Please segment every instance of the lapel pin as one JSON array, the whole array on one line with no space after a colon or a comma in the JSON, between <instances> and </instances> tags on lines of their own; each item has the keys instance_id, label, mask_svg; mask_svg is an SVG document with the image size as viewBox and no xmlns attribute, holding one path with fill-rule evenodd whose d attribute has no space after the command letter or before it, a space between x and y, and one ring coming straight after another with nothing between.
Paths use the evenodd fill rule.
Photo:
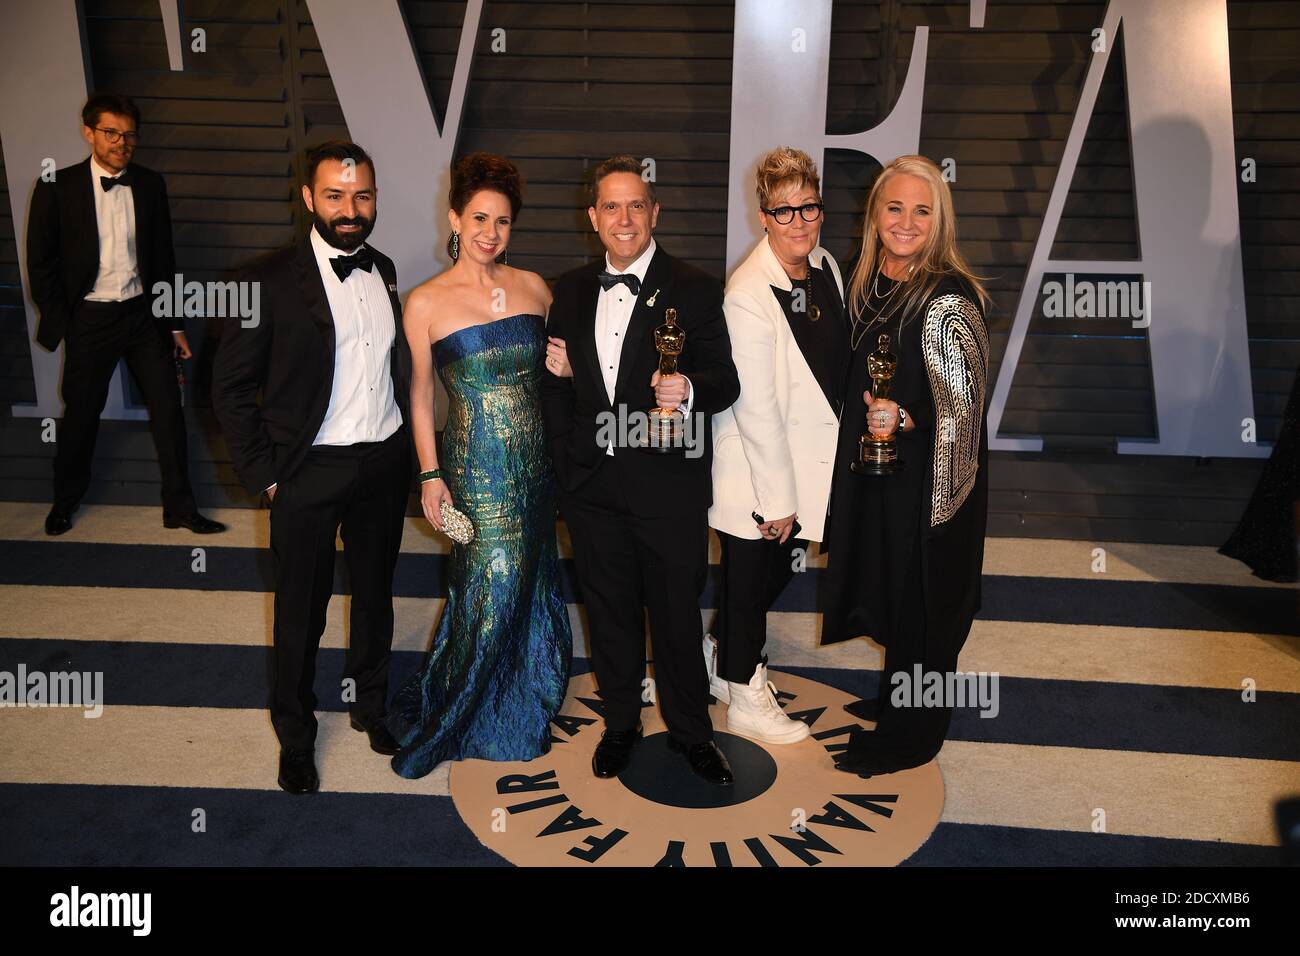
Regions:
<instances>
[{"instance_id":1,"label":"lapel pin","mask_svg":"<svg viewBox=\"0 0 1300 956\"><path fill-rule=\"evenodd\" d=\"M392 292L398 292L397 285L393 283L388 283L388 290Z\"/></svg>"},{"instance_id":2,"label":"lapel pin","mask_svg":"<svg viewBox=\"0 0 1300 956\"><path fill-rule=\"evenodd\" d=\"M649 307L654 307L656 300L656 298L659 293L660 289L655 289L651 296L647 299L646 304Z\"/></svg>"}]
</instances>

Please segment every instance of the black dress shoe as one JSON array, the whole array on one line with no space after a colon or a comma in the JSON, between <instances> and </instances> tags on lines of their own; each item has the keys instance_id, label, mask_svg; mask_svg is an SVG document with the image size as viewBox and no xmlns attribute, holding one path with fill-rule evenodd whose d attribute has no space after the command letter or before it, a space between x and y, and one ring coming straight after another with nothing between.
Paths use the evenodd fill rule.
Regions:
<instances>
[{"instance_id":1,"label":"black dress shoe","mask_svg":"<svg viewBox=\"0 0 1300 956\"><path fill-rule=\"evenodd\" d=\"M879 719L881 707L881 701L879 697L863 699L844 705L843 709L848 713L858 719L874 722Z\"/></svg>"},{"instance_id":2,"label":"black dress shoe","mask_svg":"<svg viewBox=\"0 0 1300 956\"><path fill-rule=\"evenodd\" d=\"M685 753L692 770L699 776L711 784L718 786L733 786L734 776L726 757L712 740L687 747L669 734L668 747L672 752Z\"/></svg>"},{"instance_id":3,"label":"black dress shoe","mask_svg":"<svg viewBox=\"0 0 1300 956\"><path fill-rule=\"evenodd\" d=\"M226 531L226 524L209 519L196 512L188 515L173 517L164 515L163 523L165 528L172 528L185 527L198 534L211 534Z\"/></svg>"},{"instance_id":4,"label":"black dress shoe","mask_svg":"<svg viewBox=\"0 0 1300 956\"><path fill-rule=\"evenodd\" d=\"M44 527L46 535L56 536L63 534L71 528L71 512L63 510L57 506L52 507L45 520Z\"/></svg>"},{"instance_id":5,"label":"black dress shoe","mask_svg":"<svg viewBox=\"0 0 1300 956\"><path fill-rule=\"evenodd\" d=\"M886 775L922 766L931 761L938 752L928 755L919 752L905 753L883 749L874 742L874 734L856 729L850 732L849 745L835 757L835 769L855 774L864 779L879 775Z\"/></svg>"},{"instance_id":6,"label":"black dress shoe","mask_svg":"<svg viewBox=\"0 0 1300 956\"><path fill-rule=\"evenodd\" d=\"M377 753L385 755L395 755L400 751L401 746L388 730L383 718L365 722L355 716L351 716L350 721L351 727L355 730L364 732L368 735L371 749Z\"/></svg>"},{"instance_id":7,"label":"black dress shoe","mask_svg":"<svg viewBox=\"0 0 1300 956\"><path fill-rule=\"evenodd\" d=\"M599 778L608 778L615 777L624 770L629 763L631 752L643 735L643 725L639 724L634 730L620 731L606 730L596 748L592 760L593 773Z\"/></svg>"},{"instance_id":8,"label":"black dress shoe","mask_svg":"<svg viewBox=\"0 0 1300 956\"><path fill-rule=\"evenodd\" d=\"M307 750L299 750L286 748L281 750L278 783L281 788L290 794L306 794L319 790L319 779L314 763L313 751Z\"/></svg>"}]
</instances>

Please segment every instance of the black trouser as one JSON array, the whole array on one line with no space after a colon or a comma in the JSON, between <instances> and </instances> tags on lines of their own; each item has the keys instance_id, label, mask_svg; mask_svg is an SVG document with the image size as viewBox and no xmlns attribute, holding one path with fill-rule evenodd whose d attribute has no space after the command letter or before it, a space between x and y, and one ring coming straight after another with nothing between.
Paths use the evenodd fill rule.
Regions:
<instances>
[{"instance_id":1,"label":"black trouser","mask_svg":"<svg viewBox=\"0 0 1300 956\"><path fill-rule=\"evenodd\" d=\"M790 537L783 545L773 540L739 538L718 530L721 545L720 584L713 633L718 642L718 677L735 683L748 684L758 664L765 660L763 650L766 640L766 614L794 575L793 551L798 547L807 549L807 541Z\"/></svg>"},{"instance_id":2,"label":"black trouser","mask_svg":"<svg viewBox=\"0 0 1300 956\"><path fill-rule=\"evenodd\" d=\"M971 628L971 620L956 620L950 615L930 615L926 607L922 565L919 554L904 585L900 617L886 649L880 684L881 709L871 741L872 748L910 763L921 763L933 758L940 750L948 732L953 714L953 706L913 706L916 698L899 690L914 690L916 669L919 664L923 676L931 671L945 675L956 671L959 653ZM906 683L900 683L896 675L906 675ZM895 702L896 691L902 700Z\"/></svg>"},{"instance_id":3,"label":"black trouser","mask_svg":"<svg viewBox=\"0 0 1300 956\"><path fill-rule=\"evenodd\" d=\"M685 509L671 516L648 517L637 513L637 502L629 499L618 481L619 467L609 458L580 490L562 499L562 510L570 535L577 574L587 615L593 669L604 705L606 728L617 731L633 729L640 719L646 655L645 611L648 607L657 699L670 735L690 746L712 740L707 674L702 653L703 630L699 603L706 581L708 554L707 508Z\"/></svg>"},{"instance_id":4,"label":"black trouser","mask_svg":"<svg viewBox=\"0 0 1300 956\"><path fill-rule=\"evenodd\" d=\"M271 672L271 718L282 747L311 749L316 738L315 662L333 586L336 533L341 533L351 588L350 633L340 694L351 713L366 723L382 719L386 711L388 676L394 622L392 590L410 484L410 454L407 430L404 425L384 442L337 446L313 446L296 472L278 484L270 515L271 544L275 565L274 642Z\"/></svg>"},{"instance_id":5,"label":"black trouser","mask_svg":"<svg viewBox=\"0 0 1300 956\"><path fill-rule=\"evenodd\" d=\"M142 392L149 410L151 432L158 457L162 480L161 495L165 516L180 517L196 511L188 474L186 429L173 360L174 340L150 313L147 297L142 295L123 302L81 302L74 311L65 334L65 354L61 391L65 407L53 463L54 505L69 513L79 504L89 485L95 442L113 373L123 357Z\"/></svg>"}]
</instances>

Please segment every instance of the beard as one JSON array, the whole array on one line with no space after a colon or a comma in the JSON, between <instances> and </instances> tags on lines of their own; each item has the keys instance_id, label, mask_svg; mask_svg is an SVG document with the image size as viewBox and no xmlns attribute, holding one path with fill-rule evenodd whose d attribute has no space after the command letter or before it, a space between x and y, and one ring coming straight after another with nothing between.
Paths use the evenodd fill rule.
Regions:
<instances>
[{"instance_id":1,"label":"beard","mask_svg":"<svg viewBox=\"0 0 1300 956\"><path fill-rule=\"evenodd\" d=\"M327 222L313 210L314 227L330 245L346 252L350 252L362 245L374 229L375 219L362 216L350 217L339 217ZM362 227L357 231L352 233L340 233L336 227L354 225Z\"/></svg>"}]
</instances>

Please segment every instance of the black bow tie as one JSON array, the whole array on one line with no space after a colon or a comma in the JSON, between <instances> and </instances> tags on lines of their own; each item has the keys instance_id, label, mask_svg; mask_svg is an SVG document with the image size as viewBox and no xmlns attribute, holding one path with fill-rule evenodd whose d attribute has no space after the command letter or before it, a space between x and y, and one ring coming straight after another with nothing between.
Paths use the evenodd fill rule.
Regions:
<instances>
[{"instance_id":1,"label":"black bow tie","mask_svg":"<svg viewBox=\"0 0 1300 956\"><path fill-rule=\"evenodd\" d=\"M354 269L360 269L366 272L371 272L373 260L369 250L363 247L355 253L348 255L332 257L329 261L340 281L345 281Z\"/></svg>"},{"instance_id":2,"label":"black bow tie","mask_svg":"<svg viewBox=\"0 0 1300 956\"><path fill-rule=\"evenodd\" d=\"M603 270L598 273L598 279L603 290L607 291L619 283L625 283L634 295L639 295L641 284L639 279L634 275L626 273L615 274Z\"/></svg>"},{"instance_id":3,"label":"black bow tie","mask_svg":"<svg viewBox=\"0 0 1300 956\"><path fill-rule=\"evenodd\" d=\"M106 192L110 191L115 185L131 185L130 177L128 173L124 173L116 177L102 176L100 178L102 189Z\"/></svg>"}]
</instances>

